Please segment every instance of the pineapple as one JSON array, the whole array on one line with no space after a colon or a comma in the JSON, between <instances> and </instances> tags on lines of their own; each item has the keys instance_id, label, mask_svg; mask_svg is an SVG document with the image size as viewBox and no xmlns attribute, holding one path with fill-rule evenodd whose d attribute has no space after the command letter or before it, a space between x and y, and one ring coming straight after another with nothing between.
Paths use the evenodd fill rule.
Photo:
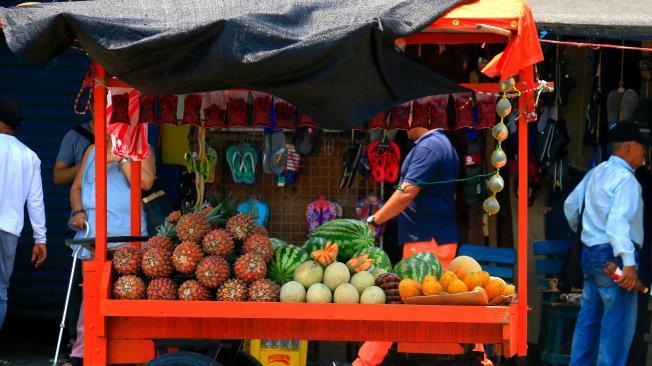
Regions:
<instances>
[{"instance_id":1,"label":"pineapple","mask_svg":"<svg viewBox=\"0 0 652 366\"><path fill-rule=\"evenodd\" d=\"M235 272L237 278L249 283L253 282L259 279L265 278L267 271L266 263L261 256L253 254L244 254L236 260L234 268Z\"/></svg>"},{"instance_id":2,"label":"pineapple","mask_svg":"<svg viewBox=\"0 0 652 366\"><path fill-rule=\"evenodd\" d=\"M211 226L206 216L201 213L188 213L180 218L176 226L176 231L178 236L181 241L189 241L197 243L200 243L206 234L211 230Z\"/></svg>"},{"instance_id":3,"label":"pineapple","mask_svg":"<svg viewBox=\"0 0 652 366\"><path fill-rule=\"evenodd\" d=\"M196 274L197 280L203 285L208 288L213 289L219 288L222 283L230 277L230 267L224 258L217 256L209 256L202 260L197 267Z\"/></svg>"},{"instance_id":4,"label":"pineapple","mask_svg":"<svg viewBox=\"0 0 652 366\"><path fill-rule=\"evenodd\" d=\"M271 240L266 237L258 235L252 235L245 241L242 250L243 254L256 254L260 256L267 262L272 258L274 249Z\"/></svg>"},{"instance_id":5,"label":"pineapple","mask_svg":"<svg viewBox=\"0 0 652 366\"><path fill-rule=\"evenodd\" d=\"M114 284L113 289L113 294L115 299L128 300L142 299L145 298L145 282L140 278L134 275L127 275L118 278Z\"/></svg>"},{"instance_id":6,"label":"pineapple","mask_svg":"<svg viewBox=\"0 0 652 366\"><path fill-rule=\"evenodd\" d=\"M177 210L172 212L167 216L166 221L174 225L178 222L182 215L181 211Z\"/></svg>"},{"instance_id":7,"label":"pineapple","mask_svg":"<svg viewBox=\"0 0 652 366\"><path fill-rule=\"evenodd\" d=\"M260 225L255 224L252 230L251 236L252 235L259 235L265 237L269 237L269 234L266 228Z\"/></svg>"},{"instance_id":8,"label":"pineapple","mask_svg":"<svg viewBox=\"0 0 652 366\"><path fill-rule=\"evenodd\" d=\"M211 295L210 290L203 286L196 280L186 280L179 288L178 293L178 297L180 300L193 301L205 301L211 299Z\"/></svg>"},{"instance_id":9,"label":"pineapple","mask_svg":"<svg viewBox=\"0 0 652 366\"><path fill-rule=\"evenodd\" d=\"M248 295L249 301L258 302L280 302L280 286L273 281L266 279L260 279L255 281L249 286L248 291Z\"/></svg>"},{"instance_id":10,"label":"pineapple","mask_svg":"<svg viewBox=\"0 0 652 366\"><path fill-rule=\"evenodd\" d=\"M210 255L216 255L220 256L225 257L232 253L234 249L234 244L233 239L226 231L222 230L213 230L206 235L203 240L203 248L206 253Z\"/></svg>"},{"instance_id":11,"label":"pineapple","mask_svg":"<svg viewBox=\"0 0 652 366\"><path fill-rule=\"evenodd\" d=\"M228 220L226 226L226 231L235 239L239 241L243 242L251 235L254 225L255 225L253 220L250 216L242 214L237 214Z\"/></svg>"},{"instance_id":12,"label":"pineapple","mask_svg":"<svg viewBox=\"0 0 652 366\"><path fill-rule=\"evenodd\" d=\"M156 247L148 248L143 252L141 270L148 278L155 278L168 277L172 275L174 269L172 264L171 251L164 248Z\"/></svg>"},{"instance_id":13,"label":"pineapple","mask_svg":"<svg viewBox=\"0 0 652 366\"><path fill-rule=\"evenodd\" d=\"M216 295L218 301L247 301L247 286L245 282L241 280L237 279L229 279L223 283L217 292L217 297Z\"/></svg>"},{"instance_id":14,"label":"pineapple","mask_svg":"<svg viewBox=\"0 0 652 366\"><path fill-rule=\"evenodd\" d=\"M173 243L172 239L166 236L158 235L150 238L145 244L145 248L147 249L160 248L171 252L173 249Z\"/></svg>"},{"instance_id":15,"label":"pineapple","mask_svg":"<svg viewBox=\"0 0 652 366\"><path fill-rule=\"evenodd\" d=\"M200 247L193 242L187 241L178 245L174 250L172 256L172 263L175 269L182 274L189 274L194 272L199 262L203 259L204 255Z\"/></svg>"},{"instance_id":16,"label":"pineapple","mask_svg":"<svg viewBox=\"0 0 652 366\"><path fill-rule=\"evenodd\" d=\"M138 274L141 266L141 262L142 256L140 249L130 245L126 245L117 249L113 255L112 264L115 271L120 275L133 275Z\"/></svg>"},{"instance_id":17,"label":"pineapple","mask_svg":"<svg viewBox=\"0 0 652 366\"><path fill-rule=\"evenodd\" d=\"M157 236L166 237L173 241L174 242L178 240L178 238L175 226L173 224L166 220L157 230Z\"/></svg>"},{"instance_id":18,"label":"pineapple","mask_svg":"<svg viewBox=\"0 0 652 366\"><path fill-rule=\"evenodd\" d=\"M173 300L177 299L178 286L176 284L172 279L168 278L154 278L149 284L146 291L147 295L147 299L152 300Z\"/></svg>"}]
</instances>

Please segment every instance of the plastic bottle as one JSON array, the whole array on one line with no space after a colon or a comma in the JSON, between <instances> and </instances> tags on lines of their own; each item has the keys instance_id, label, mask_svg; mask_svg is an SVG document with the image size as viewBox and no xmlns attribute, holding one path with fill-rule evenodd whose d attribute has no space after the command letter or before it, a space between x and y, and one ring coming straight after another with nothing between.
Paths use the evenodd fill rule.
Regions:
<instances>
[{"instance_id":1,"label":"plastic bottle","mask_svg":"<svg viewBox=\"0 0 652 366\"><path fill-rule=\"evenodd\" d=\"M622 270L618 267L616 263L612 262L607 262L604 268L604 273L609 276L615 281L621 280L623 274ZM637 279L636 290L641 292L645 294L649 292L649 289L642 283L640 279Z\"/></svg>"}]
</instances>

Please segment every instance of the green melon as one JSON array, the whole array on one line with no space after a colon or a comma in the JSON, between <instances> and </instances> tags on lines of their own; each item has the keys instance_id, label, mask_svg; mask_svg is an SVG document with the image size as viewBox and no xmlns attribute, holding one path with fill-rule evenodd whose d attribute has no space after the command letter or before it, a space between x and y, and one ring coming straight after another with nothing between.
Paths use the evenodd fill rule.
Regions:
<instances>
[{"instance_id":1,"label":"green melon","mask_svg":"<svg viewBox=\"0 0 652 366\"><path fill-rule=\"evenodd\" d=\"M433 269L434 273L438 281L443 273L443 270L441 264L436 255L429 252L420 252L412 255L408 259L414 258L419 259L426 261Z\"/></svg>"},{"instance_id":2,"label":"green melon","mask_svg":"<svg viewBox=\"0 0 652 366\"><path fill-rule=\"evenodd\" d=\"M362 221L350 219L340 219L328 222L318 228L310 234L311 238L322 238L328 241L337 243L339 251L338 258L339 261L345 262L354 257L355 253L364 248L370 247L374 246L375 239L373 234L366 224Z\"/></svg>"},{"instance_id":3,"label":"green melon","mask_svg":"<svg viewBox=\"0 0 652 366\"><path fill-rule=\"evenodd\" d=\"M276 248L282 246L287 246L288 244L288 243L280 239L276 238L270 238L271 243L272 241L273 248Z\"/></svg>"},{"instance_id":4,"label":"green melon","mask_svg":"<svg viewBox=\"0 0 652 366\"><path fill-rule=\"evenodd\" d=\"M327 242L327 240L323 238L317 237L311 237L303 244L302 249L307 253L310 255L314 250L319 250L324 249Z\"/></svg>"},{"instance_id":5,"label":"green melon","mask_svg":"<svg viewBox=\"0 0 652 366\"><path fill-rule=\"evenodd\" d=\"M273 257L268 264L268 277L280 285L282 285L292 280L295 269L302 263L309 260L309 255L302 249L293 245L287 244L284 246L279 246L274 249Z\"/></svg>"},{"instance_id":6,"label":"green melon","mask_svg":"<svg viewBox=\"0 0 652 366\"><path fill-rule=\"evenodd\" d=\"M394 272L399 275L400 279L407 279L405 278L413 279L421 283L426 275L434 275L434 269L425 261L421 259L414 258L410 258L398 262L394 268Z\"/></svg>"},{"instance_id":7,"label":"green melon","mask_svg":"<svg viewBox=\"0 0 652 366\"><path fill-rule=\"evenodd\" d=\"M374 266L377 268L381 268L391 272L392 266L389 256L381 248L377 247L368 247L357 251L354 255L354 257L358 257L366 253L373 262Z\"/></svg>"}]
</instances>

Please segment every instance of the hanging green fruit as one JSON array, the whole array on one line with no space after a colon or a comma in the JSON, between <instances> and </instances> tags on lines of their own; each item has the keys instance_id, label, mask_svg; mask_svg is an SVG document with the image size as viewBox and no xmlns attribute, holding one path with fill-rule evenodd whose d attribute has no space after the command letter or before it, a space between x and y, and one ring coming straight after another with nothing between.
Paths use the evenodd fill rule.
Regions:
<instances>
[{"instance_id":1,"label":"hanging green fruit","mask_svg":"<svg viewBox=\"0 0 652 366\"><path fill-rule=\"evenodd\" d=\"M504 181L502 177L501 177L499 173L497 173L490 177L490 178L487 183L488 189L493 193L497 193L503 190L504 186Z\"/></svg>"},{"instance_id":2,"label":"hanging green fruit","mask_svg":"<svg viewBox=\"0 0 652 366\"><path fill-rule=\"evenodd\" d=\"M507 98L503 97L497 102L496 106L496 110L497 114L501 117L501 119L506 117L511 113L512 107L511 103L510 102Z\"/></svg>"},{"instance_id":3,"label":"hanging green fruit","mask_svg":"<svg viewBox=\"0 0 652 366\"><path fill-rule=\"evenodd\" d=\"M495 168L499 169L505 166L507 162L507 158L506 155L503 150L499 147L498 148L498 149L493 152L492 155L491 159L491 163Z\"/></svg>"},{"instance_id":4,"label":"hanging green fruit","mask_svg":"<svg viewBox=\"0 0 652 366\"><path fill-rule=\"evenodd\" d=\"M500 208L500 204L494 196L489 196L483 203L483 207L484 211L488 213L490 215L494 215L499 212Z\"/></svg>"},{"instance_id":5,"label":"hanging green fruit","mask_svg":"<svg viewBox=\"0 0 652 366\"><path fill-rule=\"evenodd\" d=\"M509 135L509 131L506 125L501 121L492 128L492 134L495 139L501 142L505 141Z\"/></svg>"}]
</instances>

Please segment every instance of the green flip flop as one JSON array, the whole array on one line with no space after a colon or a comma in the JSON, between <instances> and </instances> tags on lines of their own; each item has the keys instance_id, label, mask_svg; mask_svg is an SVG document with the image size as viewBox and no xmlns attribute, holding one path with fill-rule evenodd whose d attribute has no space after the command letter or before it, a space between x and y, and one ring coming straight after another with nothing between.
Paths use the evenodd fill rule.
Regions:
<instances>
[{"instance_id":1,"label":"green flip flop","mask_svg":"<svg viewBox=\"0 0 652 366\"><path fill-rule=\"evenodd\" d=\"M233 179L235 183L242 183L243 179L241 171L241 167L243 163L243 156L241 151L239 147L234 145L229 147L226 152L226 156L227 162L231 171Z\"/></svg>"},{"instance_id":2,"label":"green flip flop","mask_svg":"<svg viewBox=\"0 0 652 366\"><path fill-rule=\"evenodd\" d=\"M240 169L241 176L244 183L249 184L255 184L255 179L256 167L258 160L258 153L254 147L250 145L246 145L241 148L242 156L242 165Z\"/></svg>"}]
</instances>

